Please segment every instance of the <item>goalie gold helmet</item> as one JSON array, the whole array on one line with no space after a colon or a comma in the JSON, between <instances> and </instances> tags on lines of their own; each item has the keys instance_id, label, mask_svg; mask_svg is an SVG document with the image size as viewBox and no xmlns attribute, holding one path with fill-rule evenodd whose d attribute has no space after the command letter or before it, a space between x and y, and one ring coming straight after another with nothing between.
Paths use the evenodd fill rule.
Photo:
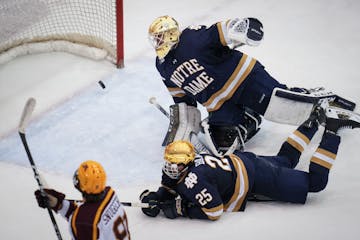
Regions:
<instances>
[{"instance_id":1,"label":"goalie gold helmet","mask_svg":"<svg viewBox=\"0 0 360 240\"><path fill-rule=\"evenodd\" d=\"M73 182L74 180L74 185L77 189L83 193L88 194L98 194L104 191L104 190L106 186L106 174L104 169L101 164L97 162L92 160L88 160L88 161L83 162L76 171L74 175Z\"/></svg>"},{"instance_id":2,"label":"goalie gold helmet","mask_svg":"<svg viewBox=\"0 0 360 240\"><path fill-rule=\"evenodd\" d=\"M180 177L181 173L185 171L187 168L188 164L192 162L195 158L195 149L193 145L189 142L187 141L180 140L170 143L165 149L164 156L165 162L163 168L164 173L173 179L177 179Z\"/></svg>"},{"instance_id":3,"label":"goalie gold helmet","mask_svg":"<svg viewBox=\"0 0 360 240\"><path fill-rule=\"evenodd\" d=\"M173 47L173 46L177 44L179 40L180 32L179 27L177 21L173 18L169 16L162 16L155 19L151 24L148 31L149 37L151 43L155 49L157 56L161 59L163 59Z\"/></svg>"}]
</instances>

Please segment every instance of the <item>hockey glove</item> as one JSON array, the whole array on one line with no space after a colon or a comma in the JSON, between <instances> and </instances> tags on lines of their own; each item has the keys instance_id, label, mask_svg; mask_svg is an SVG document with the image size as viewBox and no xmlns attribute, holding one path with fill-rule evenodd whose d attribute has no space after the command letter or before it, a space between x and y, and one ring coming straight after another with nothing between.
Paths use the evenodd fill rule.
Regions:
<instances>
[{"instance_id":1,"label":"hockey glove","mask_svg":"<svg viewBox=\"0 0 360 240\"><path fill-rule=\"evenodd\" d=\"M263 38L264 34L263 30L263 26L261 22L257 19L255 18L245 18L241 19L237 18L232 20L231 20L228 26L228 35L230 39L234 41L234 45L236 46L237 45L246 44L250 46L258 46Z\"/></svg>"},{"instance_id":2,"label":"hockey glove","mask_svg":"<svg viewBox=\"0 0 360 240\"><path fill-rule=\"evenodd\" d=\"M186 216L186 207L183 200L179 198L175 199L166 201L160 205L161 208L164 214L167 218L174 219L180 216Z\"/></svg>"},{"instance_id":3,"label":"hockey glove","mask_svg":"<svg viewBox=\"0 0 360 240\"><path fill-rule=\"evenodd\" d=\"M61 208L63 200L65 199L65 194L58 192L52 189L44 189L45 195L39 190L36 190L34 194L38 203L39 207L44 208L50 207L52 209L56 212Z\"/></svg>"},{"instance_id":4,"label":"hockey glove","mask_svg":"<svg viewBox=\"0 0 360 240\"><path fill-rule=\"evenodd\" d=\"M148 216L152 217L156 217L159 213L160 212L160 208L158 206L159 197L157 193L155 192L151 192L147 189L141 193L140 197L139 197L142 203L149 203L150 207L148 208L141 208L143 213Z\"/></svg>"}]
</instances>

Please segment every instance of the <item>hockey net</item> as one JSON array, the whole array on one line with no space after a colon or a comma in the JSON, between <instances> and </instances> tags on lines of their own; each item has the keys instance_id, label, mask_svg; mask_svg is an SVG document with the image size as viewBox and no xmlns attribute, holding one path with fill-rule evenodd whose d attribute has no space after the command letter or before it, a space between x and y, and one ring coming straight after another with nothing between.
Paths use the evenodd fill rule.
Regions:
<instances>
[{"instance_id":1,"label":"hockey net","mask_svg":"<svg viewBox=\"0 0 360 240\"><path fill-rule=\"evenodd\" d=\"M63 51L95 59L106 59L112 62L119 67L123 67L124 54L123 51L123 0L0 0L0 64L7 62L18 56L28 54L55 51Z\"/></svg>"}]
</instances>

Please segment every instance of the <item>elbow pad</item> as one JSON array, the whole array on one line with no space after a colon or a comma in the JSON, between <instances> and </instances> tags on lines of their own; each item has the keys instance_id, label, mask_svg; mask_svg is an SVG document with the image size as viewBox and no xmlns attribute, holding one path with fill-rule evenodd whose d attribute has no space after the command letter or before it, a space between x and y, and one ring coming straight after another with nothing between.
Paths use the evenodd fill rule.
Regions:
<instances>
[{"instance_id":1,"label":"elbow pad","mask_svg":"<svg viewBox=\"0 0 360 240\"><path fill-rule=\"evenodd\" d=\"M263 38L264 34L263 30L263 26L261 22L257 19L255 18L245 18L241 19L237 18L230 21L227 27L228 33L228 37L232 40L234 45L240 45L245 44L251 46L258 46Z\"/></svg>"}]
</instances>

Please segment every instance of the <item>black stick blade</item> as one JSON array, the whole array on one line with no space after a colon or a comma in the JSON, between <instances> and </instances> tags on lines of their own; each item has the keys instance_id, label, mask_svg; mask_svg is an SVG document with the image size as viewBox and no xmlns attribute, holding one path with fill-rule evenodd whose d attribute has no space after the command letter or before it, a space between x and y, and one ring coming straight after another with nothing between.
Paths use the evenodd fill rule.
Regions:
<instances>
[{"instance_id":1,"label":"black stick blade","mask_svg":"<svg viewBox=\"0 0 360 240\"><path fill-rule=\"evenodd\" d=\"M33 98L29 98L26 103L23 110L21 118L19 123L18 130L21 133L25 133L25 130L30 120L32 113L34 110L36 104L36 100Z\"/></svg>"}]
</instances>

